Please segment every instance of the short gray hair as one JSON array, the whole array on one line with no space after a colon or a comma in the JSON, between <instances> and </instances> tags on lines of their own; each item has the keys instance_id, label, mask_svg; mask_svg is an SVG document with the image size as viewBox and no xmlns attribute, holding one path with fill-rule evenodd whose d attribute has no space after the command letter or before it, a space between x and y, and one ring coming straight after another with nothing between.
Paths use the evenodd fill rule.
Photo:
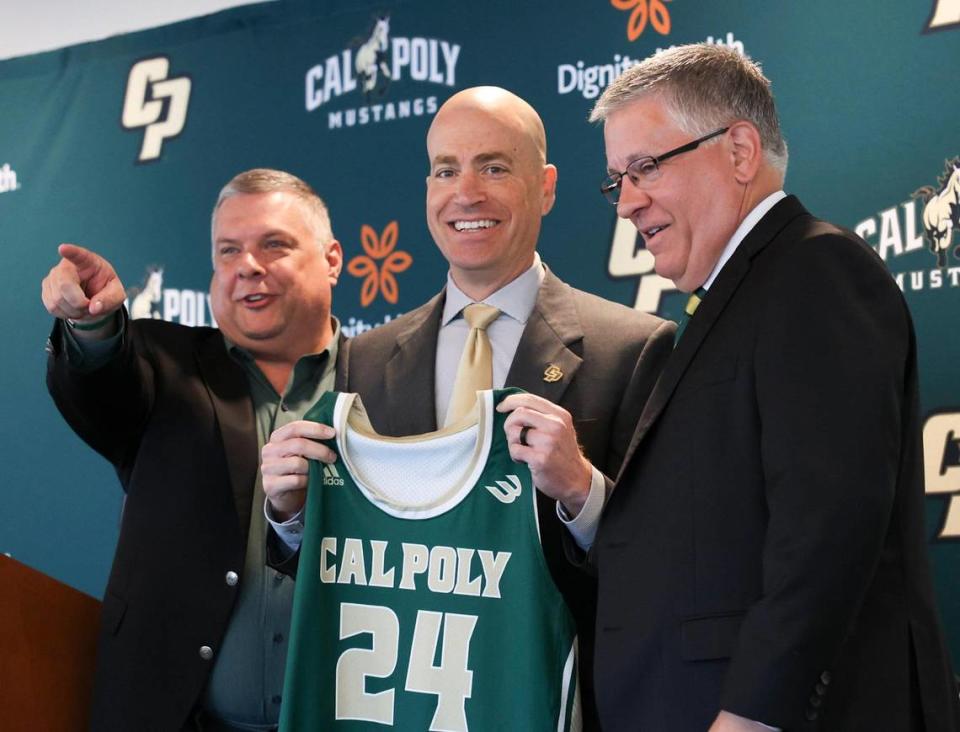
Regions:
<instances>
[{"instance_id":1,"label":"short gray hair","mask_svg":"<svg viewBox=\"0 0 960 732\"><path fill-rule=\"evenodd\" d=\"M317 243L325 250L328 243L334 239L328 209L324 202L309 184L291 173L274 169L256 168L237 174L221 189L211 215L211 237L217 212L224 201L236 195L278 192L284 192L292 194L304 204L304 210L309 218Z\"/></svg>"},{"instance_id":2,"label":"short gray hair","mask_svg":"<svg viewBox=\"0 0 960 732\"><path fill-rule=\"evenodd\" d=\"M595 105L589 117L591 122L604 121L615 111L650 94L660 94L677 125L692 136L700 136L739 120L749 121L758 129L763 150L768 163L783 175L786 171L788 157L787 146L782 134L770 83L762 72L760 65L732 48L712 44L700 43L674 47L650 57L630 68L608 86Z\"/></svg>"}]
</instances>

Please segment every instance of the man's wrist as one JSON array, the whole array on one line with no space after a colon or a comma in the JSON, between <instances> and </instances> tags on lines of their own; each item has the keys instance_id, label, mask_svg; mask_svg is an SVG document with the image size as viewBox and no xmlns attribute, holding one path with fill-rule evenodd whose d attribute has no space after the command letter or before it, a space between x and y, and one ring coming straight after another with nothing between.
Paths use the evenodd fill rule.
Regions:
<instances>
[{"instance_id":1,"label":"man's wrist","mask_svg":"<svg viewBox=\"0 0 960 732\"><path fill-rule=\"evenodd\" d=\"M86 340L102 340L115 334L118 330L118 324L117 311L113 311L98 319L90 320L62 319L67 330L72 333L75 338Z\"/></svg>"},{"instance_id":2,"label":"man's wrist","mask_svg":"<svg viewBox=\"0 0 960 732\"><path fill-rule=\"evenodd\" d=\"M593 467L589 462L584 459L583 464L585 468L585 476L579 487L560 500L565 512L573 519L580 513L590 494L593 482Z\"/></svg>"}]
</instances>

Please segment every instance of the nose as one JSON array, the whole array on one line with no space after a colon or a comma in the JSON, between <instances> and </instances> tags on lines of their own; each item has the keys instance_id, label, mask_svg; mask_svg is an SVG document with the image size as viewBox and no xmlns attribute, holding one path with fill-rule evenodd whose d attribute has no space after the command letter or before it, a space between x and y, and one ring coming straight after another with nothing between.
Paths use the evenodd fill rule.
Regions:
<instances>
[{"instance_id":1,"label":"nose","mask_svg":"<svg viewBox=\"0 0 960 732\"><path fill-rule=\"evenodd\" d=\"M248 251L243 253L240 259L237 271L239 276L245 278L249 278L263 276L266 272L266 270L257 257L255 251Z\"/></svg>"},{"instance_id":2,"label":"nose","mask_svg":"<svg viewBox=\"0 0 960 732\"><path fill-rule=\"evenodd\" d=\"M477 204L485 199L485 187L480 175L470 170L461 173L457 178L455 196L456 202L463 206L468 206Z\"/></svg>"},{"instance_id":3,"label":"nose","mask_svg":"<svg viewBox=\"0 0 960 732\"><path fill-rule=\"evenodd\" d=\"M619 217L629 219L636 211L641 210L651 205L651 198L648 191L635 185L632 181L629 176L624 176L621 182L620 196L617 205L617 213Z\"/></svg>"}]
</instances>

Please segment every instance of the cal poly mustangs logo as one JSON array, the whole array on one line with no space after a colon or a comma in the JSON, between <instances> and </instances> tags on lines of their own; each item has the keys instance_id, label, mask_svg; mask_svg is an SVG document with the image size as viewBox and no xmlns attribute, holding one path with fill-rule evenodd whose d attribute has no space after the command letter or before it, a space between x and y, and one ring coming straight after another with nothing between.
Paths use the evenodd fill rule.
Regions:
<instances>
[{"instance_id":1,"label":"cal poly mustangs logo","mask_svg":"<svg viewBox=\"0 0 960 732\"><path fill-rule=\"evenodd\" d=\"M305 107L307 112L313 112L336 101L339 97L354 93L355 105L347 108L331 108L326 111L328 129L337 129L434 114L438 107L436 96L428 95L405 99L385 100L389 86L408 78L413 81L454 88L456 81L456 66L461 48L459 44L443 40L420 37L391 36L391 17L380 16L373 19L370 29L343 50L308 68L305 77Z\"/></svg>"},{"instance_id":2,"label":"cal poly mustangs logo","mask_svg":"<svg viewBox=\"0 0 960 732\"><path fill-rule=\"evenodd\" d=\"M209 293L192 290L164 288L164 271L162 267L152 266L147 268L147 272L141 285L132 287L127 290L127 306L131 319L149 318L160 319L189 326L217 326L211 310Z\"/></svg>"},{"instance_id":3,"label":"cal poly mustangs logo","mask_svg":"<svg viewBox=\"0 0 960 732\"><path fill-rule=\"evenodd\" d=\"M937 186L926 185L913 192L908 199L859 222L854 228L856 233L875 249L888 266L902 291L912 292L960 287L960 247L954 246L960 226L960 155L945 161ZM925 250L929 251L924 260L928 266L911 269L899 264L901 258ZM915 262L918 258L913 256L905 261Z\"/></svg>"},{"instance_id":4,"label":"cal poly mustangs logo","mask_svg":"<svg viewBox=\"0 0 960 732\"><path fill-rule=\"evenodd\" d=\"M191 79L185 75L171 77L169 70L170 63L166 55L140 60L132 66L129 72L122 114L122 124L125 129L131 130L144 128L144 136L137 162L148 162L158 159L161 155L164 141L179 135L185 126L191 88Z\"/></svg>"}]
</instances>

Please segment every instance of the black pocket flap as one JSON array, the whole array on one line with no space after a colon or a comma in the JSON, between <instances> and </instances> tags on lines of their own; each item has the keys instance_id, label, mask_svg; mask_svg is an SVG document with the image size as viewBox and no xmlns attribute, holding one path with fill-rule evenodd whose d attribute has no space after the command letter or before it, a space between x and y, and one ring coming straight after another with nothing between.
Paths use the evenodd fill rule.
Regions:
<instances>
[{"instance_id":1,"label":"black pocket flap","mask_svg":"<svg viewBox=\"0 0 960 732\"><path fill-rule=\"evenodd\" d=\"M690 661L729 658L735 649L744 613L726 613L724 614L693 618L683 621L681 628L681 660Z\"/></svg>"}]
</instances>

